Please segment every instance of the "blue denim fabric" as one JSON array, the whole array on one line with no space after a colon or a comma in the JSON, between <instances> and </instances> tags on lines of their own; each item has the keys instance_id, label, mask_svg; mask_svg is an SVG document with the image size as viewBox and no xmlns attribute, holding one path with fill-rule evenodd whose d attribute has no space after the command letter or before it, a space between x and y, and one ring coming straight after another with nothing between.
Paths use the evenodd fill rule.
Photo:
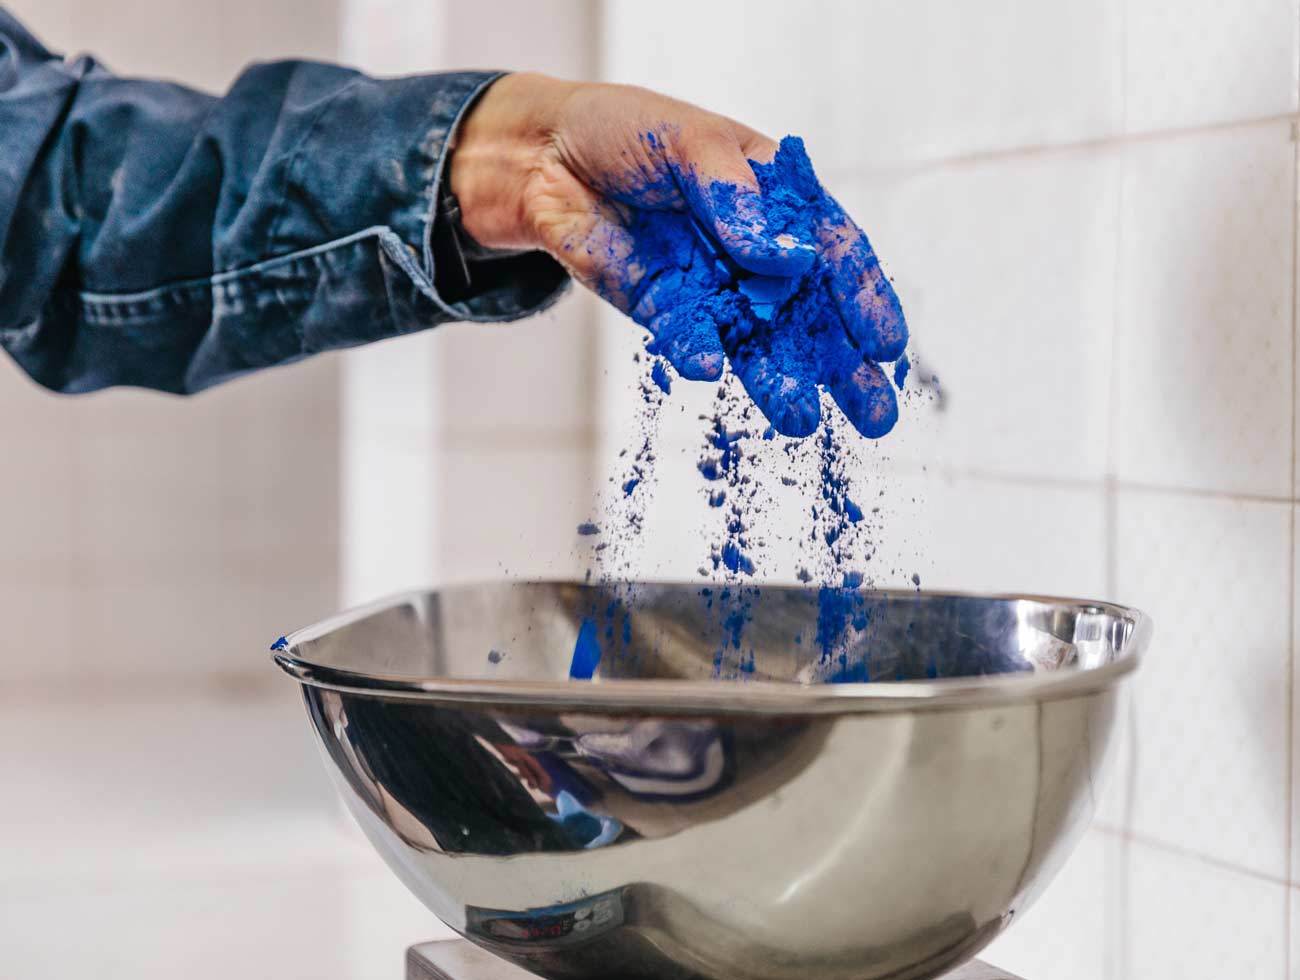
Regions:
<instances>
[{"instance_id":1,"label":"blue denim fabric","mask_svg":"<svg viewBox=\"0 0 1300 980\"><path fill-rule=\"evenodd\" d=\"M455 303L440 297L429 240L438 190L456 123L496 73L463 72L380 80L332 65L299 61L253 65L219 99L169 83L118 78L88 57L68 62L50 53L6 12L0 14L0 344L39 383L57 391L80 392L124 384L186 394L254 370L430 327L451 320L497 321L519 318L551 304L568 281L557 264L541 252L487 259L470 295Z\"/></svg>"}]
</instances>

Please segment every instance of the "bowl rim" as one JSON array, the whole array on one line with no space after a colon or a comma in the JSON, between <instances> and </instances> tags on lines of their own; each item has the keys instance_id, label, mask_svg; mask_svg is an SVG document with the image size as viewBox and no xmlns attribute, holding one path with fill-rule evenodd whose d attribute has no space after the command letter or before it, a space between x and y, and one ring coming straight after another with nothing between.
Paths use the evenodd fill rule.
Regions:
<instances>
[{"instance_id":1,"label":"bowl rim","mask_svg":"<svg viewBox=\"0 0 1300 980\"><path fill-rule=\"evenodd\" d=\"M1139 609L1109 602L1029 593L987 593L953 590L864 589L874 596L960 598L1031 602L1067 608L1084 608L1130 621L1133 627L1119 657L1101 666L1070 670L914 680L813 684L760 680L731 683L682 679L610 679L593 681L551 680L501 680L378 674L314 662L301 655L300 646L388 609L416 604L442 589L405 590L343 611L285 635L271 647L273 662L302 685L349 694L483 707L550 709L559 713L577 710L646 714L662 717L703 714L784 716L949 710L1000 704L1039 703L1088 695L1115 685L1138 668L1153 634L1153 620ZM504 579L492 581L448 583L446 589L510 585L590 585L576 580ZM646 582L653 585L687 584L679 582ZM725 583L688 583L702 587Z\"/></svg>"}]
</instances>

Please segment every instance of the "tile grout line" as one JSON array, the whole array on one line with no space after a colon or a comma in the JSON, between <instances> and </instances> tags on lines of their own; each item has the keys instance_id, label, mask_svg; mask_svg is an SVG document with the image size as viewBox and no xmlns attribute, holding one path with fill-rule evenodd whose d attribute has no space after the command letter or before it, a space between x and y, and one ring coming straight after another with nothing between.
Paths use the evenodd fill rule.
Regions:
<instances>
[{"instance_id":1,"label":"tile grout line","mask_svg":"<svg viewBox=\"0 0 1300 980\"><path fill-rule=\"evenodd\" d=\"M1300 889L1300 883L1293 883L1287 877L1262 872L1188 848L1145 835L1128 831L1121 827L1099 822L1093 825L1094 829L1123 843L1141 845L1161 852L1190 860L1230 873L1254 880L1284 887L1288 892L1294 889Z\"/></svg>"},{"instance_id":2,"label":"tile grout line","mask_svg":"<svg viewBox=\"0 0 1300 980\"><path fill-rule=\"evenodd\" d=\"M1121 480L1113 475L1113 463L1107 468L1112 471L1098 478L1078 477L1053 477L1006 473L974 467L956 466L952 467L903 461L894 461L893 472L910 475L927 474L949 479L968 479L991 483L1043 489L1049 488L1080 491L1100 488L1145 493L1159 493L1204 499L1251 503L1294 504L1300 505L1300 500L1288 495L1219 490Z\"/></svg>"},{"instance_id":3,"label":"tile grout line","mask_svg":"<svg viewBox=\"0 0 1300 980\"><path fill-rule=\"evenodd\" d=\"M1061 157L1072 154L1209 135L1272 125L1285 121L1300 122L1300 114L1288 112L1168 129L1115 134L1055 143L1042 143L970 152L881 166L848 165L825 169L825 183L840 183L856 180L884 180L905 178L939 171L1013 160Z\"/></svg>"},{"instance_id":4,"label":"tile grout line","mask_svg":"<svg viewBox=\"0 0 1300 980\"><path fill-rule=\"evenodd\" d=\"M1298 503L1292 496L1247 492L1217 490L1146 483L1142 482L1117 480L1116 485L1122 489L1143 493L1162 493L1206 499L1215 499L1254 503L1267 503L1290 504Z\"/></svg>"},{"instance_id":5,"label":"tile grout line","mask_svg":"<svg viewBox=\"0 0 1300 980\"><path fill-rule=\"evenodd\" d=\"M1291 560L1287 572L1288 648L1286 697L1287 701L1287 716L1284 778L1287 782L1285 840L1286 865L1284 871L1288 879L1293 878L1295 863L1295 741L1296 622L1295 596L1296 592L1296 508L1293 504L1288 513L1288 528ZM1297 283L1300 274L1300 257L1296 244L1300 236L1300 145L1297 141L1297 123L1293 122L1291 129L1293 145L1292 205L1292 310L1291 365L1292 369L1291 458L1290 476L1292 499L1297 493L1296 475L1297 359L1296 345L1297 305L1300 301ZM1289 887L1284 896L1283 949L1284 977L1289 979L1292 969L1293 945L1296 937L1292 935L1294 898ZM1300 100L1300 43L1296 43L1297 96ZM1293 19L1293 36L1300 39L1300 15Z\"/></svg>"},{"instance_id":6,"label":"tile grout line","mask_svg":"<svg viewBox=\"0 0 1300 980\"><path fill-rule=\"evenodd\" d=\"M1124 265L1123 250L1126 229L1125 210L1128 152L1126 144L1117 150L1116 209L1113 258L1110 364L1108 379L1107 444L1104 501L1106 540L1106 585L1110 601L1117 601L1119 565L1118 490L1119 385L1117 375L1122 363L1120 355L1122 333ZM1103 887L1108 913L1103 920L1103 972L1108 980L1124 980L1127 972L1129 932L1128 901L1129 847L1121 840L1114 844L1114 849L1103 870ZM1122 130L1128 129L1128 46L1129 2L1120 0L1118 62ZM1137 756L1131 751L1124 754L1124 820L1131 826L1131 810ZM1136 738L1136 701L1135 682L1129 682L1126 697L1127 724L1120 731L1131 744Z\"/></svg>"}]
</instances>

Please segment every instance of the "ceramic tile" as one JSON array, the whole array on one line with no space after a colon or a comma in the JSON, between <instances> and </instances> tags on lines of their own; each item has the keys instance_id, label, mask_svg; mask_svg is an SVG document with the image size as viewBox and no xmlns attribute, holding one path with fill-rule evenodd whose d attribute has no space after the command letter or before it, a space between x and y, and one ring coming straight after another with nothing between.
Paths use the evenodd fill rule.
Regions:
<instances>
[{"instance_id":1,"label":"ceramic tile","mask_svg":"<svg viewBox=\"0 0 1300 980\"><path fill-rule=\"evenodd\" d=\"M87 424L78 452L77 480L85 488L80 543L82 561L107 570L128 561L140 565L178 565L194 562L218 563L230 540L222 506L225 480L232 477L223 465L219 434L187 425L163 426L149 435L128 417L115 432L105 422L119 414L108 410Z\"/></svg>"},{"instance_id":2,"label":"ceramic tile","mask_svg":"<svg viewBox=\"0 0 1300 980\"><path fill-rule=\"evenodd\" d=\"M339 4L340 26L338 41L340 59L367 72L411 74L427 71L437 66L436 59L449 45L447 22L451 12L445 3L422 3L417 0L347 0Z\"/></svg>"},{"instance_id":3,"label":"ceramic tile","mask_svg":"<svg viewBox=\"0 0 1300 980\"><path fill-rule=\"evenodd\" d=\"M601 5L585 0L552 0L544 6L516 0L484 0L471 4L447 4L447 34L453 46L449 53L453 65L507 65L518 71L538 71L569 78L592 78L596 60L595 25ZM498 28L505 22L512 24L509 32ZM427 6L416 1L415 7Z\"/></svg>"},{"instance_id":4,"label":"ceramic tile","mask_svg":"<svg viewBox=\"0 0 1300 980\"><path fill-rule=\"evenodd\" d=\"M1300 614L1300 553L1296 533L1300 528L1300 504L1292 508L1292 584L1293 592L1291 612L1292 623L1291 670L1292 695L1291 700L1291 796L1290 811L1291 863L1289 871L1290 882L1295 886L1300 885L1300 828L1300 762L1300 722L1297 718L1300 704ZM1300 943L1300 934L1293 931L1293 940ZM1293 961L1300 972L1300 960L1293 955ZM1300 906L1300 898L1293 895L1293 904Z\"/></svg>"},{"instance_id":5,"label":"ceramic tile","mask_svg":"<svg viewBox=\"0 0 1300 980\"><path fill-rule=\"evenodd\" d=\"M734 2L699 5L680 0L648 6L625 0L607 5L604 21L605 74L611 79L653 86L732 116L776 137L791 131L805 136L814 160L827 171L1093 138L1118 131L1122 121L1120 78L1120 4L1113 0L1081 6L1061 0L1028 5L1002 0L966 6L931 0L902 5L883 2L818 4L814 16L806 5Z\"/></svg>"},{"instance_id":6,"label":"ceramic tile","mask_svg":"<svg viewBox=\"0 0 1300 980\"><path fill-rule=\"evenodd\" d=\"M898 554L910 546L914 563L929 567L921 573L923 588L1070 595L1096 597L1105 594L1105 506L1100 487L1025 484L956 476L939 471L905 479L884 499L891 505L882 522L882 542Z\"/></svg>"},{"instance_id":7,"label":"ceramic tile","mask_svg":"<svg viewBox=\"0 0 1300 980\"><path fill-rule=\"evenodd\" d=\"M1120 489L1117 509L1116 599L1145 610L1155 621L1154 644L1136 680L1136 770L1132 785L1132 832L1281 880L1287 874L1287 740L1288 736L1290 505Z\"/></svg>"},{"instance_id":8,"label":"ceramic tile","mask_svg":"<svg viewBox=\"0 0 1300 980\"><path fill-rule=\"evenodd\" d=\"M555 308L539 316L511 324L450 324L438 329L435 349L437 414L443 434L478 443L493 442L517 445L580 436L593 426L591 407L594 362L591 338L596 299L575 290Z\"/></svg>"},{"instance_id":9,"label":"ceramic tile","mask_svg":"<svg viewBox=\"0 0 1300 980\"><path fill-rule=\"evenodd\" d=\"M432 581L434 572L433 553L435 532L433 498L436 484L437 372L435 349L439 338L431 333L397 339L352 352L343 367L341 407L340 486L340 570L342 602L350 605Z\"/></svg>"},{"instance_id":10,"label":"ceramic tile","mask_svg":"<svg viewBox=\"0 0 1300 980\"><path fill-rule=\"evenodd\" d=\"M304 856L290 840L314 841L308 856L319 863L318 851L334 849L340 860L331 867L366 867L352 858L350 833L334 806L334 793L316 750L295 684L262 658L262 668L277 681L263 692L213 696L175 687L152 697L147 686L104 688L82 695L55 687L25 694L10 685L0 720L0 770L5 773L7 798L24 804L0 807L0 895L20 885L29 890L61 881L200 874L290 864Z\"/></svg>"},{"instance_id":11,"label":"ceramic tile","mask_svg":"<svg viewBox=\"0 0 1300 980\"><path fill-rule=\"evenodd\" d=\"M225 976L238 965L250 976L281 965L295 977L294 961L311 958L323 942L331 956L345 962L315 975L387 977L401 970L379 972L379 963L394 964L407 943L443 931L387 871L338 807L305 723L295 687L287 682L270 697L217 701L182 696L165 703L141 701L42 702L29 697L20 706L6 705L3 772L27 805L0 813L7 849L0 845L0 946L6 950L6 968L22 976L65 976L77 971L116 976L176 976L176 957L212 941L214 929L239 939L232 948L213 949L203 965L181 971L188 976ZM340 915L339 927L315 935L310 949L265 933L263 920L284 921L276 903L295 895L300 916ZM68 934L78 939L64 956ZM306 895L298 885L306 879L312 884Z\"/></svg>"},{"instance_id":12,"label":"ceramic tile","mask_svg":"<svg viewBox=\"0 0 1300 980\"><path fill-rule=\"evenodd\" d=\"M1289 965L1287 973L1288 980L1294 980L1300 973L1300 891L1293 883L1288 893L1289 947Z\"/></svg>"},{"instance_id":13,"label":"ceramic tile","mask_svg":"<svg viewBox=\"0 0 1300 980\"><path fill-rule=\"evenodd\" d=\"M610 467L617 468L617 455L627 447L635 451L648 435L653 435L657 445L687 451L702 447L712 416L718 411L718 384L684 381L669 367L671 391L656 410L657 391L650 379L651 361L644 352L646 332L611 307L605 307L597 317L595 360L598 366L594 392L595 439L598 444L598 456Z\"/></svg>"},{"instance_id":14,"label":"ceramic tile","mask_svg":"<svg viewBox=\"0 0 1300 980\"><path fill-rule=\"evenodd\" d=\"M921 172L911 178L850 184L840 197L871 235L907 311L918 368L903 393L900 424L880 445L889 456L1014 476L1095 480L1105 474L1114 322L1114 250L1118 233L1119 159L1112 151L1085 150L983 162ZM937 374L943 396L941 403L916 385L918 378Z\"/></svg>"},{"instance_id":15,"label":"ceramic tile","mask_svg":"<svg viewBox=\"0 0 1300 980\"><path fill-rule=\"evenodd\" d=\"M161 575L130 568L115 569L109 577L58 586L67 626L52 625L49 633L36 637L19 669L21 677L119 686L133 683L200 682L207 678L266 678L267 648L280 635L323 618L338 609L337 576L332 565L316 578L283 579L259 567L240 572L226 567L197 564L187 569L169 569Z\"/></svg>"},{"instance_id":16,"label":"ceramic tile","mask_svg":"<svg viewBox=\"0 0 1300 980\"><path fill-rule=\"evenodd\" d=\"M0 462L0 575L21 570L29 580L38 576L46 580L66 574L67 562L77 554L80 543L78 529L83 489L76 477L76 451L73 440L77 410L85 403L55 395L34 384L6 355L0 353Z\"/></svg>"},{"instance_id":17,"label":"ceramic tile","mask_svg":"<svg viewBox=\"0 0 1300 980\"><path fill-rule=\"evenodd\" d=\"M1296 0L1249 0L1228 5L1207 0L1128 0L1125 37L1125 82L1127 130L1133 132L1211 124L1295 112L1297 100L1297 23L1300 13Z\"/></svg>"},{"instance_id":18,"label":"ceramic tile","mask_svg":"<svg viewBox=\"0 0 1300 980\"><path fill-rule=\"evenodd\" d=\"M436 563L437 508L435 504L441 459L434 454L431 442L423 448L390 445L379 440L349 439L344 444L341 494L343 518L340 533L342 599L348 606L433 581Z\"/></svg>"},{"instance_id":19,"label":"ceramic tile","mask_svg":"<svg viewBox=\"0 0 1300 980\"><path fill-rule=\"evenodd\" d=\"M437 330L400 337L349 352L342 368L342 410L344 439L384 440L395 443L401 441L428 446L437 423L439 375L436 364L437 351L442 339Z\"/></svg>"},{"instance_id":20,"label":"ceramic tile","mask_svg":"<svg viewBox=\"0 0 1300 980\"><path fill-rule=\"evenodd\" d=\"M299 441L337 442L340 433L341 417L340 407L342 380L347 368L355 358L378 348L369 348L319 355L295 363L265 370L219 386L189 401L204 405L210 403L222 429L239 433L246 438L259 432L275 433L283 446Z\"/></svg>"},{"instance_id":21,"label":"ceramic tile","mask_svg":"<svg viewBox=\"0 0 1300 980\"><path fill-rule=\"evenodd\" d=\"M439 581L460 581L502 577L580 576L586 567L584 553L588 539L579 537L576 527L594 515L588 450L571 449L501 450L445 449L438 454L440 470L436 494L438 536L436 558Z\"/></svg>"},{"instance_id":22,"label":"ceramic tile","mask_svg":"<svg viewBox=\"0 0 1300 980\"><path fill-rule=\"evenodd\" d=\"M1120 326L1117 345L1117 471L1120 478L1150 484L1289 497L1291 484L1292 216L1295 187L1295 152L1287 122L1131 144L1125 151L1124 217L1121 249Z\"/></svg>"},{"instance_id":23,"label":"ceramic tile","mask_svg":"<svg viewBox=\"0 0 1300 980\"><path fill-rule=\"evenodd\" d=\"M0 946L4 947L7 973L29 980L85 975L112 980L152 980L183 976L197 980L221 980L233 976L309 979L328 976L348 980L390 980L401 975L404 948L445 931L429 913L421 911L387 872L340 874L301 870L145 883L118 883L61 891L52 888L36 894L0 893ZM375 905L386 908L382 917L370 911ZM306 924L298 928L286 928L287 923Z\"/></svg>"},{"instance_id":24,"label":"ceramic tile","mask_svg":"<svg viewBox=\"0 0 1300 980\"><path fill-rule=\"evenodd\" d=\"M1140 746L1137 735L1138 727L1137 717L1139 708L1136 692L1136 680L1130 680L1125 686L1117 721L1116 742L1111 770L1100 795L1094 819L1095 825L1116 833L1123 833L1132 822L1136 797L1135 784Z\"/></svg>"},{"instance_id":25,"label":"ceramic tile","mask_svg":"<svg viewBox=\"0 0 1300 980\"><path fill-rule=\"evenodd\" d=\"M339 18L337 5L313 0L282 0L273 5L251 0L238 0L220 5L193 3L176 4L167 0L137 0L114 11L73 0L23 0L12 5L14 13L54 51L90 51L120 72L175 79L211 90L225 90L238 70L252 61L299 56L328 60L337 53ZM200 37L204 43L180 44L159 43L159 37Z\"/></svg>"},{"instance_id":26,"label":"ceramic tile","mask_svg":"<svg viewBox=\"0 0 1300 980\"><path fill-rule=\"evenodd\" d=\"M1030 978L1041 977L1056 980L1103 980L1107 964L1107 914L1114 888L1110 873L1114 863L1113 853L1118 842L1112 837L1091 831L1084 838L1040 898L998 939L980 954L980 958L998 967Z\"/></svg>"},{"instance_id":27,"label":"ceramic tile","mask_svg":"<svg viewBox=\"0 0 1300 980\"><path fill-rule=\"evenodd\" d=\"M220 507L217 517L226 537L220 546L223 566L235 570L258 568L273 572L287 582L303 578L318 580L324 575L337 575L340 551L341 481L341 445L339 439L314 434L297 437L281 429L257 429L240 440L227 440L222 447L226 461L219 481Z\"/></svg>"},{"instance_id":28,"label":"ceramic tile","mask_svg":"<svg viewBox=\"0 0 1300 980\"><path fill-rule=\"evenodd\" d=\"M86 490L79 477L76 451L67 418L41 410L39 403L34 410L8 416L0 435L4 445L0 484L0 568L48 577L64 572L83 545L79 531ZM9 379L2 380L0 387L8 385Z\"/></svg>"},{"instance_id":29,"label":"ceramic tile","mask_svg":"<svg viewBox=\"0 0 1300 980\"><path fill-rule=\"evenodd\" d=\"M226 563L273 565L286 576L337 559L338 467L337 373L326 364L278 369L261 378L238 381L187 400L140 392L112 391L76 400L82 411L74 417L75 479L79 494L77 558L93 574L106 576L125 566L154 569L160 575L173 568Z\"/></svg>"},{"instance_id":30,"label":"ceramic tile","mask_svg":"<svg viewBox=\"0 0 1300 980\"><path fill-rule=\"evenodd\" d=\"M46 675L52 668L60 671L77 648L79 631L76 626L84 617L83 593L70 586L65 574L57 573L50 577L39 577L29 568L19 567L0 570L0 666L8 684L17 685L34 676Z\"/></svg>"},{"instance_id":31,"label":"ceramic tile","mask_svg":"<svg viewBox=\"0 0 1300 980\"><path fill-rule=\"evenodd\" d=\"M1287 932L1285 886L1135 842L1128 847L1120 866L1127 879L1128 933L1119 957L1117 980L1185 980L1192 977L1243 980L1272 980L1285 975Z\"/></svg>"}]
</instances>

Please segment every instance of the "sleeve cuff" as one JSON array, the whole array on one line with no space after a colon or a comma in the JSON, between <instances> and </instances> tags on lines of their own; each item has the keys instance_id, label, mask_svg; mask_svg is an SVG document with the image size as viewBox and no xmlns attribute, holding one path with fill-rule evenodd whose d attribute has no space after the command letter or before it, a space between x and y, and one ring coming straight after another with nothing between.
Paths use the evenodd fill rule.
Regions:
<instances>
[{"instance_id":1,"label":"sleeve cuff","mask_svg":"<svg viewBox=\"0 0 1300 980\"><path fill-rule=\"evenodd\" d=\"M464 249L440 204L444 183L450 179L449 164L461 123L487 89L505 73L488 75L462 102L446 133L433 169L430 212L425 227L424 247L425 267L429 270L433 299L449 314L461 321L488 322L512 319L540 311L555 302L568 286L569 277L557 261L543 251L524 252L486 249L478 246L472 250Z\"/></svg>"},{"instance_id":2,"label":"sleeve cuff","mask_svg":"<svg viewBox=\"0 0 1300 980\"><path fill-rule=\"evenodd\" d=\"M297 189L314 203L306 212L329 227L325 238L337 237L362 225L386 227L401 244L387 236L386 250L423 299L411 308L430 307L430 322L404 324L404 332L447 319L478 322L509 321L529 316L552 305L567 288L569 278L559 263L544 252L492 253L470 256L471 288L443 295L434 243L440 187L448 175L449 153L459 126L482 93L504 73L498 72L458 72L379 80L362 77L332 98L315 124L309 142L323 152L299 151L301 183Z\"/></svg>"}]
</instances>

